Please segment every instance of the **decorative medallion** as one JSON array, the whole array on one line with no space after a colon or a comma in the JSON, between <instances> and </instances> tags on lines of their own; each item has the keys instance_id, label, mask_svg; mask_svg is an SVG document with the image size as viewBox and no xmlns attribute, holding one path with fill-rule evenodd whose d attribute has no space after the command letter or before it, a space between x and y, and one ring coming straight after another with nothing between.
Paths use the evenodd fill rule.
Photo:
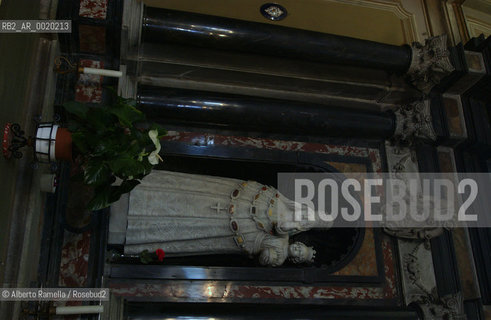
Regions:
<instances>
[{"instance_id":1,"label":"decorative medallion","mask_svg":"<svg viewBox=\"0 0 491 320\"><path fill-rule=\"evenodd\" d=\"M231 220L230 222L230 226L233 232L238 232L239 228L239 227L238 223L234 220Z\"/></svg>"},{"instance_id":2,"label":"decorative medallion","mask_svg":"<svg viewBox=\"0 0 491 320\"><path fill-rule=\"evenodd\" d=\"M232 199L236 199L239 195L240 194L240 190L238 189L236 189L232 192L231 197Z\"/></svg>"},{"instance_id":3,"label":"decorative medallion","mask_svg":"<svg viewBox=\"0 0 491 320\"><path fill-rule=\"evenodd\" d=\"M243 249L244 247L244 240L245 240L243 236L240 234L239 234L233 238L237 246Z\"/></svg>"},{"instance_id":4,"label":"decorative medallion","mask_svg":"<svg viewBox=\"0 0 491 320\"><path fill-rule=\"evenodd\" d=\"M275 21L279 21L284 19L287 15L287 10L282 6L278 4L272 3L267 3L263 5L262 5L260 9L261 12L264 17L270 20Z\"/></svg>"}]
</instances>

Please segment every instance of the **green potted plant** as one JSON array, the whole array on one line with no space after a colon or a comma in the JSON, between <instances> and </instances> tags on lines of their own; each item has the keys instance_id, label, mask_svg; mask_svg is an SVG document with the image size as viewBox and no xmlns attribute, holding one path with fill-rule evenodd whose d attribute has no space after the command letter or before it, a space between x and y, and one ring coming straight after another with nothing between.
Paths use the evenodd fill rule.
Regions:
<instances>
[{"instance_id":1,"label":"green potted plant","mask_svg":"<svg viewBox=\"0 0 491 320\"><path fill-rule=\"evenodd\" d=\"M87 206L89 210L98 210L108 206L119 199L121 195L130 191L138 184L140 179L149 174L153 167L161 161L159 153L161 149L159 139L167 133L162 127L154 123L147 122L144 114L136 108L136 102L116 96L113 103L106 106L92 107L82 103L72 102L64 104L65 110L69 113L68 124L68 129L71 133L74 150L74 157L80 169L76 176L93 189L93 196Z\"/></svg>"}]
</instances>

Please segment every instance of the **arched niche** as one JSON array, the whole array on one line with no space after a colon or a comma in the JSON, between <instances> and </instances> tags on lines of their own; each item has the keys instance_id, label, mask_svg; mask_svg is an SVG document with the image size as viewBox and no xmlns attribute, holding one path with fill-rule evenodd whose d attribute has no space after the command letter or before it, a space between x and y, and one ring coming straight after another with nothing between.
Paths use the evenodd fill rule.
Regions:
<instances>
[{"instance_id":1,"label":"arched niche","mask_svg":"<svg viewBox=\"0 0 491 320\"><path fill-rule=\"evenodd\" d=\"M138 268L139 272L148 272L149 278L153 274L160 278L211 279L246 280L290 281L315 282L329 281L332 273L346 266L358 252L364 239L365 232L364 228L337 228L328 230L317 229L304 232L292 237L291 241L301 241L316 248L318 258L313 265L295 265L289 262L277 268L265 268L259 265L258 261L242 255L215 255L169 258L165 258L165 263L157 265L145 265ZM167 141L162 144L164 160L156 169L217 176L248 180L254 180L277 188L277 174L281 172L339 172L327 163L322 156L308 153L213 145L201 146ZM135 268L124 266L141 264L138 258L114 258L112 263L117 265L116 274L122 276ZM111 249L122 252L122 246L110 245ZM203 271L211 269L215 271L211 273Z\"/></svg>"}]
</instances>

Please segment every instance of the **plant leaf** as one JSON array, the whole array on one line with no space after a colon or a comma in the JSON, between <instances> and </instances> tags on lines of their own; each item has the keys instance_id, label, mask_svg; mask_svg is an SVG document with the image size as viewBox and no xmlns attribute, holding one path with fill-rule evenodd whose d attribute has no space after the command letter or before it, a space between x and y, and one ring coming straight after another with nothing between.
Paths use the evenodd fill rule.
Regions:
<instances>
[{"instance_id":1,"label":"plant leaf","mask_svg":"<svg viewBox=\"0 0 491 320\"><path fill-rule=\"evenodd\" d=\"M91 128L98 134L105 132L111 132L115 130L115 120L113 117L113 115L104 108L91 108L87 113L86 117L86 121L89 123Z\"/></svg>"},{"instance_id":2,"label":"plant leaf","mask_svg":"<svg viewBox=\"0 0 491 320\"><path fill-rule=\"evenodd\" d=\"M149 250L145 250L140 253L140 260L143 264L147 264L153 261L152 254L147 251Z\"/></svg>"},{"instance_id":3,"label":"plant leaf","mask_svg":"<svg viewBox=\"0 0 491 320\"><path fill-rule=\"evenodd\" d=\"M129 192L141 182L139 181L134 179L132 180L126 180L121 183L121 185L117 186L111 186L111 190L109 198L109 202L112 203L120 199L121 195L122 195Z\"/></svg>"},{"instance_id":4,"label":"plant leaf","mask_svg":"<svg viewBox=\"0 0 491 320\"><path fill-rule=\"evenodd\" d=\"M110 188L106 186L106 187L99 188L101 187L95 189L93 198L90 200L87 206L88 209L93 211L103 209L109 206L110 204L109 198L110 196Z\"/></svg>"},{"instance_id":5,"label":"plant leaf","mask_svg":"<svg viewBox=\"0 0 491 320\"><path fill-rule=\"evenodd\" d=\"M137 181L150 173L153 167L146 158L154 151L153 157L157 156L159 140L166 132L161 125L146 122L145 114L137 108L136 100L120 98L113 88L107 88L115 95L108 106L90 107L83 103L73 102L65 103L64 108L73 116L69 117L71 131L74 146L81 152L80 157L82 164L83 181L87 184L94 187L95 193L88 205L93 210L105 208L118 199L121 195L130 191L141 182ZM122 185L118 186L111 186L116 177L123 179ZM152 141L148 134L150 130L155 130L152 137L158 142Z\"/></svg>"},{"instance_id":6,"label":"plant leaf","mask_svg":"<svg viewBox=\"0 0 491 320\"><path fill-rule=\"evenodd\" d=\"M111 170L107 167L102 159L95 158L91 158L83 167L84 173L84 182L89 185L95 186L99 186L105 184L111 184L116 179L112 175Z\"/></svg>"},{"instance_id":7,"label":"plant leaf","mask_svg":"<svg viewBox=\"0 0 491 320\"><path fill-rule=\"evenodd\" d=\"M133 122L138 121L143 121L145 118L144 114L139 110L133 106L128 104L124 103L122 104L118 104L117 106L111 107L108 111L118 117L119 120L122 125L128 127L133 127Z\"/></svg>"},{"instance_id":8,"label":"plant leaf","mask_svg":"<svg viewBox=\"0 0 491 320\"><path fill-rule=\"evenodd\" d=\"M72 142L81 153L85 153L85 154L89 152L90 148L88 144L87 137L83 132L73 132L71 138L72 136Z\"/></svg>"},{"instance_id":9,"label":"plant leaf","mask_svg":"<svg viewBox=\"0 0 491 320\"><path fill-rule=\"evenodd\" d=\"M150 130L158 130L158 137L159 139L167 134L167 132L161 125L156 123L152 123L150 127Z\"/></svg>"},{"instance_id":10,"label":"plant leaf","mask_svg":"<svg viewBox=\"0 0 491 320\"><path fill-rule=\"evenodd\" d=\"M116 175L121 177L126 178L133 176L137 176L145 171L145 168L141 162L136 159L132 158L128 156L122 156L122 157L115 159L109 163L110 168Z\"/></svg>"},{"instance_id":11,"label":"plant leaf","mask_svg":"<svg viewBox=\"0 0 491 320\"><path fill-rule=\"evenodd\" d=\"M85 105L85 104L78 102L74 101L70 101L63 104L63 106L69 113L73 114L82 119L85 120L86 118L87 113L90 108Z\"/></svg>"},{"instance_id":12,"label":"plant leaf","mask_svg":"<svg viewBox=\"0 0 491 320\"><path fill-rule=\"evenodd\" d=\"M121 153L124 153L126 148L125 145L125 141L120 140L113 136L109 135L105 137L99 137L92 145L92 152L94 156L100 157L104 157L105 160L111 160L114 158L119 158Z\"/></svg>"}]
</instances>

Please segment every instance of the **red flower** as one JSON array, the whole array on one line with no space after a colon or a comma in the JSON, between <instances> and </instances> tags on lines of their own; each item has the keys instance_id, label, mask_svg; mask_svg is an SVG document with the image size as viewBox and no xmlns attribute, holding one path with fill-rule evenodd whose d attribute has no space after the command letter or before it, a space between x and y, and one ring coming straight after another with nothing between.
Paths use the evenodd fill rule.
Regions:
<instances>
[{"instance_id":1,"label":"red flower","mask_svg":"<svg viewBox=\"0 0 491 320\"><path fill-rule=\"evenodd\" d=\"M159 248L159 249L156 250L156 254L159 261L162 262L165 256L165 254L164 250Z\"/></svg>"}]
</instances>

